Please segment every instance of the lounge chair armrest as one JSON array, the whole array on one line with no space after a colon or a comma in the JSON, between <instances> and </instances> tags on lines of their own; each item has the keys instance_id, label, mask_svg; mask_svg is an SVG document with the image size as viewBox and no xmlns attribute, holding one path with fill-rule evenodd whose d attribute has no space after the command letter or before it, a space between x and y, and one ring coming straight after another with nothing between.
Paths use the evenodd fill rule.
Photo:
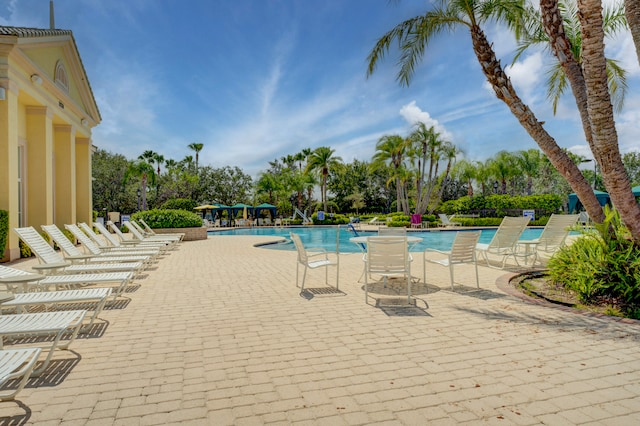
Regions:
<instances>
[{"instance_id":1,"label":"lounge chair armrest","mask_svg":"<svg viewBox=\"0 0 640 426\"><path fill-rule=\"evenodd\" d=\"M426 248L423 253L432 252L441 254L445 255L449 255L450 253L450 251L444 251L431 248Z\"/></svg>"},{"instance_id":2,"label":"lounge chair armrest","mask_svg":"<svg viewBox=\"0 0 640 426\"><path fill-rule=\"evenodd\" d=\"M47 278L45 275L39 274L30 273L26 275L19 275L8 277L0 278L0 283L5 284L19 283L32 282L36 282L41 280Z\"/></svg>"},{"instance_id":3,"label":"lounge chair armrest","mask_svg":"<svg viewBox=\"0 0 640 426\"><path fill-rule=\"evenodd\" d=\"M91 258L95 257L95 255L91 254L80 254L82 255L65 256L65 259L71 261L72 263L76 261L85 261Z\"/></svg>"},{"instance_id":4,"label":"lounge chair armrest","mask_svg":"<svg viewBox=\"0 0 640 426\"><path fill-rule=\"evenodd\" d=\"M59 269L63 269L71 265L71 262L59 262L61 263L40 264L31 266L31 268L37 271L44 271L45 275L48 272L54 271Z\"/></svg>"}]
</instances>

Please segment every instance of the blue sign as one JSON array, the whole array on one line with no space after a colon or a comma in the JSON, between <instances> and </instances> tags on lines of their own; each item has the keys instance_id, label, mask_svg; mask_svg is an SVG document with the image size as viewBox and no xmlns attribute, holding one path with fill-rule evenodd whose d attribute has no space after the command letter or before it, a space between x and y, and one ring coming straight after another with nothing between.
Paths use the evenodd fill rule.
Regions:
<instances>
[{"instance_id":1,"label":"blue sign","mask_svg":"<svg viewBox=\"0 0 640 426\"><path fill-rule=\"evenodd\" d=\"M322 221L325 220L325 216L324 211L318 211L318 212L317 216L318 220Z\"/></svg>"},{"instance_id":2,"label":"blue sign","mask_svg":"<svg viewBox=\"0 0 640 426\"><path fill-rule=\"evenodd\" d=\"M528 217L530 222L535 220L535 210L523 210L523 217Z\"/></svg>"}]
</instances>

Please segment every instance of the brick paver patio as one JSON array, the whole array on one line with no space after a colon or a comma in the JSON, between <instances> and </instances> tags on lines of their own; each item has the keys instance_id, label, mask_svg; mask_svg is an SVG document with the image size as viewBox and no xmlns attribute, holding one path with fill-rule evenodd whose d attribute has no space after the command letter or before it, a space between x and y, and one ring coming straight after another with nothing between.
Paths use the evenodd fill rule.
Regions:
<instances>
[{"instance_id":1,"label":"brick paver patio","mask_svg":"<svg viewBox=\"0 0 640 426\"><path fill-rule=\"evenodd\" d=\"M197 424L208 425L303 424L335 425L516 424L584 424L627 425L640 423L640 325L584 315L528 303L502 292L495 283L505 272L480 266L481 292L471 287L449 291L448 270L429 264L428 295L423 284L414 287L419 299L416 307L365 304L362 284L357 282L363 268L360 254L341 255L340 293L315 290L323 285L323 271L312 271L307 284L311 291L301 295L295 285L295 252L259 249L252 246L265 237L213 237L205 241L187 242L156 265L127 295L128 299L103 312L91 333L78 338L69 351L59 351L44 376L31 380L15 402L0 402L0 416L6 424L71 425L112 425ZM470 266L458 278L474 284ZM28 271L34 259L12 265ZM413 269L421 276L420 255ZM394 285L387 289L376 288L383 293L394 291ZM389 294L378 294L385 302Z\"/></svg>"}]
</instances>

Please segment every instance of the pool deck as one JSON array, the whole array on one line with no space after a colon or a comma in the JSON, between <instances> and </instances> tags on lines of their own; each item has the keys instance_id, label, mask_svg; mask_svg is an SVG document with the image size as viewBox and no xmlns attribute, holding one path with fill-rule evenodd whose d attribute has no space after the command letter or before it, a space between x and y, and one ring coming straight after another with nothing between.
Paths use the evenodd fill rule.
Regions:
<instances>
[{"instance_id":1,"label":"pool deck","mask_svg":"<svg viewBox=\"0 0 640 426\"><path fill-rule=\"evenodd\" d=\"M340 257L340 292L325 290L322 271L310 271L305 294L294 285L296 252L265 250L252 245L269 237L219 237L184 243L133 284L122 303L104 310L90 334L80 335L68 351L58 351L49 369L40 378L32 379L14 402L0 402L0 418L7 424L70 425L144 425L167 424L236 425L274 424L363 425L487 424L624 425L640 423L640 323L593 316L526 302L503 291L507 272L480 266L480 291L470 284L450 291L448 269L428 264L428 285L415 284L416 306L395 305L390 295L397 288L373 286L382 305L365 304L362 283L357 283L362 270L361 254L345 254ZM456 277L465 284L474 282L472 266L463 265ZM36 261L31 259L10 265L27 271ZM414 275L422 276L421 256L415 259Z\"/></svg>"}]
</instances>

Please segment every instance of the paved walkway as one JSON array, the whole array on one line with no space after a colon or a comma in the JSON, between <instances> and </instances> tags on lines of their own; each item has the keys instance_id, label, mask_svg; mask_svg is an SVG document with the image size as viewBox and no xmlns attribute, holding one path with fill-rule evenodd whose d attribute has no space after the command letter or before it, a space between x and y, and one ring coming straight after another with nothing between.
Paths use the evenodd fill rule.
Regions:
<instances>
[{"instance_id":1,"label":"paved walkway","mask_svg":"<svg viewBox=\"0 0 640 426\"><path fill-rule=\"evenodd\" d=\"M548 425L581 424L627 425L640 423L640 326L525 303L497 289L496 280L505 272L480 267L481 292L469 287L449 291L448 270L429 264L429 294L423 285L415 287L419 299L416 307L365 305L362 285L356 282L362 270L360 254L341 255L339 293L315 290L323 285L322 272L313 271L308 279L311 291L301 295L295 285L295 252L254 248L252 244L265 238L214 236L205 241L188 242L163 260L126 295L130 298L100 314L103 322L72 344L71 351L58 351L49 370L40 378L31 380L15 402L0 402L0 414L5 424L72 425L139 425L170 424L235 425L276 424L359 425L491 424ZM465 267L460 279L472 284L471 268ZM33 259L13 265L28 270ZM379 293L383 301L391 296Z\"/></svg>"}]
</instances>

